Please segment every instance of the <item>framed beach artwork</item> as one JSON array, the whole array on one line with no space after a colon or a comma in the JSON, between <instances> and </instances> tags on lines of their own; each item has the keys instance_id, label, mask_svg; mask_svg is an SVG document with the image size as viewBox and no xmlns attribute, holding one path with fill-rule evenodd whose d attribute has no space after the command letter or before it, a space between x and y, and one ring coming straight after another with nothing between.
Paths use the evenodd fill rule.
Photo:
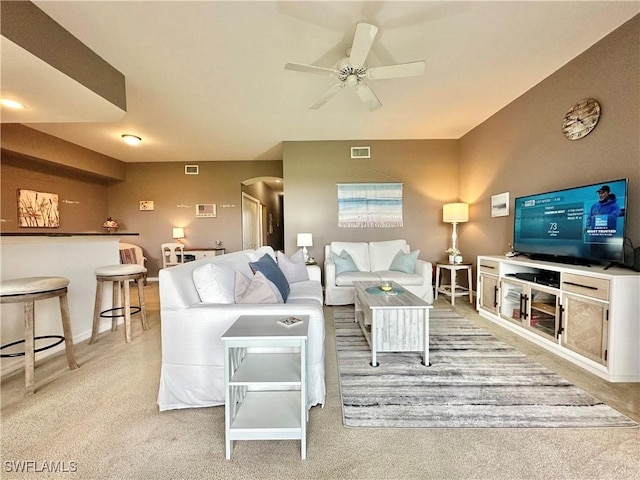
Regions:
<instances>
[{"instance_id":1,"label":"framed beach artwork","mask_svg":"<svg viewBox=\"0 0 640 480\"><path fill-rule=\"evenodd\" d=\"M41 192L23 189L18 189L18 215L19 227L51 227L56 228L60 226L60 219L58 207L58 194Z\"/></svg>"},{"instance_id":2,"label":"framed beach artwork","mask_svg":"<svg viewBox=\"0 0 640 480\"><path fill-rule=\"evenodd\" d=\"M339 183L338 188L338 226L342 228L390 228L403 226L403 217L402 204L403 198L402 183Z\"/></svg>"},{"instance_id":3,"label":"framed beach artwork","mask_svg":"<svg viewBox=\"0 0 640 480\"><path fill-rule=\"evenodd\" d=\"M504 193L491 196L491 217L498 217L509 216L509 192Z\"/></svg>"}]
</instances>

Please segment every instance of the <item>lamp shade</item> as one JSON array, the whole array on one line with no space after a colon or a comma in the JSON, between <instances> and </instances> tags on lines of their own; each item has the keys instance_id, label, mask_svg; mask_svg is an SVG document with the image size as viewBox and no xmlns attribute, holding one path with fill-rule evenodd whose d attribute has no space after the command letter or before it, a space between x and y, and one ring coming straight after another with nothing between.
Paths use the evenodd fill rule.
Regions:
<instances>
[{"instance_id":1,"label":"lamp shade","mask_svg":"<svg viewBox=\"0 0 640 480\"><path fill-rule=\"evenodd\" d=\"M306 247L313 246L312 235L311 233L298 233L297 236L297 246L300 247Z\"/></svg>"},{"instance_id":2,"label":"lamp shade","mask_svg":"<svg viewBox=\"0 0 640 480\"><path fill-rule=\"evenodd\" d=\"M468 222L469 214L469 205L465 203L452 203L443 205L443 222L448 223L459 223Z\"/></svg>"},{"instance_id":3,"label":"lamp shade","mask_svg":"<svg viewBox=\"0 0 640 480\"><path fill-rule=\"evenodd\" d=\"M185 238L184 229L183 227L174 227L173 229L173 233L172 237L175 239L180 239Z\"/></svg>"}]
</instances>

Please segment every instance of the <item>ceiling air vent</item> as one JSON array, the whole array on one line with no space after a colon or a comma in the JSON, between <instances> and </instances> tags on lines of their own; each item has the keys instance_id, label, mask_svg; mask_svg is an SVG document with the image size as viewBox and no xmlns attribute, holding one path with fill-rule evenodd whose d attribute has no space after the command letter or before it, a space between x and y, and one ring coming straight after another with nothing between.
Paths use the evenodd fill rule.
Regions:
<instances>
[{"instance_id":1,"label":"ceiling air vent","mask_svg":"<svg viewBox=\"0 0 640 480\"><path fill-rule=\"evenodd\" d=\"M197 165L185 165L185 174L188 175L198 175L199 173L199 166Z\"/></svg>"},{"instance_id":2,"label":"ceiling air vent","mask_svg":"<svg viewBox=\"0 0 640 480\"><path fill-rule=\"evenodd\" d=\"M351 158L353 159L370 158L370 148L371 147L368 146L364 147L351 147Z\"/></svg>"}]
</instances>

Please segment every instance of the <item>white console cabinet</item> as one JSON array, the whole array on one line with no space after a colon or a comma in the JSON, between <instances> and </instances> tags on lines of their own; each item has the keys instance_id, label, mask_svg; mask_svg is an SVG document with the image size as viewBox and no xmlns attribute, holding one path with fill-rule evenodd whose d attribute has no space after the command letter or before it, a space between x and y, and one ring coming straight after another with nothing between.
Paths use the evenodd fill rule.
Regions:
<instances>
[{"instance_id":1,"label":"white console cabinet","mask_svg":"<svg viewBox=\"0 0 640 480\"><path fill-rule=\"evenodd\" d=\"M599 266L577 266L532 260L522 257L479 256L477 266L477 308L480 315L542 346L581 367L611 382L640 382L640 274L631 270L614 267L609 269Z\"/></svg>"}]
</instances>

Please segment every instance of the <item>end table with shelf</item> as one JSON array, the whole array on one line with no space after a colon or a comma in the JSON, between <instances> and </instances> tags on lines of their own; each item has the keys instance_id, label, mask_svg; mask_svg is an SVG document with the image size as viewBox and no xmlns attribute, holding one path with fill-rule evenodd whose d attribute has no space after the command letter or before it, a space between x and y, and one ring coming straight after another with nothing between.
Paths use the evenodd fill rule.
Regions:
<instances>
[{"instance_id":1,"label":"end table with shelf","mask_svg":"<svg viewBox=\"0 0 640 480\"><path fill-rule=\"evenodd\" d=\"M435 298L438 299L438 293L449 296L451 300L451 304L455 306L455 301L456 297L469 296L469 302L473 304L472 293L472 263L456 263L436 262L435 289ZM463 287L457 284L457 272L460 270L466 270L468 275L468 287ZM440 283L441 270L448 270L450 273L450 284L446 285Z\"/></svg>"},{"instance_id":2,"label":"end table with shelf","mask_svg":"<svg viewBox=\"0 0 640 480\"><path fill-rule=\"evenodd\" d=\"M258 440L299 439L301 443L301 458L306 459L306 350L309 320L309 316L298 316L303 322L289 327L279 324L278 320L286 317L282 315L250 315L241 317L221 336L225 346L225 428L226 458L231 459L234 440Z\"/></svg>"}]
</instances>

